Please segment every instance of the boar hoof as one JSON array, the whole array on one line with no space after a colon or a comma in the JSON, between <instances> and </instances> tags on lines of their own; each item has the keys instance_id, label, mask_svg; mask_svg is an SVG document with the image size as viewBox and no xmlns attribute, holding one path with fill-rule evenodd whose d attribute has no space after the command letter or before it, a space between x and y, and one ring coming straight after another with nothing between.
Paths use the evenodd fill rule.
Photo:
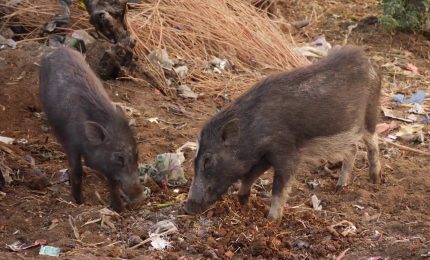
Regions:
<instances>
[{"instance_id":1,"label":"boar hoof","mask_svg":"<svg viewBox=\"0 0 430 260\"><path fill-rule=\"evenodd\" d=\"M266 217L270 220L279 220L281 219L283 214L282 215L282 210L272 210L272 208L269 212L268 217Z\"/></svg>"},{"instance_id":2,"label":"boar hoof","mask_svg":"<svg viewBox=\"0 0 430 260\"><path fill-rule=\"evenodd\" d=\"M370 178L373 184L378 185L381 183L381 178L379 174L374 174L376 175L371 175Z\"/></svg>"},{"instance_id":3,"label":"boar hoof","mask_svg":"<svg viewBox=\"0 0 430 260\"><path fill-rule=\"evenodd\" d=\"M83 200L82 195L79 191L79 193L75 193L74 191L73 196L73 197L76 203L80 205L81 204L83 204Z\"/></svg>"},{"instance_id":4,"label":"boar hoof","mask_svg":"<svg viewBox=\"0 0 430 260\"><path fill-rule=\"evenodd\" d=\"M246 205L249 201L250 194L239 194L238 197L239 202L241 206L242 206Z\"/></svg>"},{"instance_id":5,"label":"boar hoof","mask_svg":"<svg viewBox=\"0 0 430 260\"><path fill-rule=\"evenodd\" d=\"M124 211L125 208L123 203L118 203L112 202L111 204L111 208L115 211L119 213L123 211Z\"/></svg>"},{"instance_id":6,"label":"boar hoof","mask_svg":"<svg viewBox=\"0 0 430 260\"><path fill-rule=\"evenodd\" d=\"M346 188L347 186L348 185L341 183L338 182L336 185L335 190L336 192L340 192L344 190L345 186Z\"/></svg>"}]
</instances>

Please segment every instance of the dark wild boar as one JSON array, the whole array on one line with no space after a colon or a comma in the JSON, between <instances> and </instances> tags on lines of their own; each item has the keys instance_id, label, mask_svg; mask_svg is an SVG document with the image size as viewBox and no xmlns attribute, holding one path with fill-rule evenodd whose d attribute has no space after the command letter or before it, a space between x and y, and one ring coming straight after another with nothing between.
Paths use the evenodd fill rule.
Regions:
<instances>
[{"instance_id":1,"label":"dark wild boar","mask_svg":"<svg viewBox=\"0 0 430 260\"><path fill-rule=\"evenodd\" d=\"M221 197L232 183L241 180L241 186L238 195L240 203L244 204L248 201L251 187L255 180L270 167L274 167L274 177L271 206L268 217L274 219L282 218L282 211L288 194L290 178L294 175L298 164L309 159L327 159L333 161L343 161L340 177L337 184L337 189L347 185L350 178L350 172L353 168L357 142L363 140L367 147L369 163L369 174L373 183L380 183L381 173L377 138L375 130L379 108L381 81L378 73L360 48L348 46L332 50L327 57L309 66L271 76L261 81L226 108L211 118L202 129L199 138L199 147L195 160L195 174L184 208L186 212L193 214L201 212Z\"/></svg>"},{"instance_id":2,"label":"dark wild boar","mask_svg":"<svg viewBox=\"0 0 430 260\"><path fill-rule=\"evenodd\" d=\"M90 68L82 55L78 52L65 47L61 47L43 57L39 74L40 86L40 98L49 122L56 136L66 153L71 169L70 179L72 194L77 203L82 203L81 185L83 172L81 158L83 157L89 167L103 174L107 179L110 187L112 208L116 211L122 211L125 205L123 200L136 206L141 200L143 195L143 190L138 178L138 151L136 142L125 115L121 108L113 104L105 91L101 82Z\"/></svg>"}]
</instances>

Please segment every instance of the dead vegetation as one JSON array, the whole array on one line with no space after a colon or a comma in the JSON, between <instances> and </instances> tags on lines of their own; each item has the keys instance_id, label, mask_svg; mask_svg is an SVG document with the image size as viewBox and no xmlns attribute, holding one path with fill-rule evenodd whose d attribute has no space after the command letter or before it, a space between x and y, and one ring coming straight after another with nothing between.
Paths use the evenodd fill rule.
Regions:
<instances>
[{"instance_id":1,"label":"dead vegetation","mask_svg":"<svg viewBox=\"0 0 430 260\"><path fill-rule=\"evenodd\" d=\"M192 80L191 88L206 92L210 94L221 94L225 91L238 94L261 78L263 74L290 69L307 63L306 59L292 51L292 38L282 32L279 25L279 21L269 18L266 12L256 8L248 1L236 0L223 1L219 0L209 1L203 6L200 1L194 0L161 0L145 2L138 4L132 4L127 17L129 28L137 40L136 53L142 66L151 74L159 88L163 89L167 93L171 92L166 79L166 73L175 73L169 68L162 69L150 63L148 56L150 52L165 49L170 57L182 64L187 64L189 68L185 81ZM40 1L36 4L27 0L11 8L11 13L5 15L2 19L4 26L21 25L27 32L22 35L23 39L40 39L40 33L44 24L54 15L58 12L58 7L51 1ZM71 10L71 28L59 28L65 32L75 29L90 28L85 10L75 3ZM207 70L209 63L215 57L226 60L229 68L221 73L214 73Z\"/></svg>"}]
</instances>

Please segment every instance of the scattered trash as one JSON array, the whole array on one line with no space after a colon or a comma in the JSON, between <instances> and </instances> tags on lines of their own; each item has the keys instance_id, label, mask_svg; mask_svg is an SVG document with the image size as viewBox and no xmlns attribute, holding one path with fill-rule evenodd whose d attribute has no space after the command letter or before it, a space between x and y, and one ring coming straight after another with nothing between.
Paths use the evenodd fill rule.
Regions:
<instances>
[{"instance_id":1,"label":"scattered trash","mask_svg":"<svg viewBox=\"0 0 430 260\"><path fill-rule=\"evenodd\" d=\"M10 48L15 49L17 44L13 39L7 39L1 35L0 36L0 51L1 49Z\"/></svg>"},{"instance_id":2,"label":"scattered trash","mask_svg":"<svg viewBox=\"0 0 430 260\"><path fill-rule=\"evenodd\" d=\"M417 124L413 124L411 125L402 125L399 130L396 134L396 137L405 141L413 141L417 140L421 142L423 141L424 137L423 138L423 133L422 131L424 127L424 125Z\"/></svg>"},{"instance_id":3,"label":"scattered trash","mask_svg":"<svg viewBox=\"0 0 430 260\"><path fill-rule=\"evenodd\" d=\"M407 112L418 114L421 115L427 114L426 113L423 107L418 103L414 103L413 107Z\"/></svg>"},{"instance_id":4,"label":"scattered trash","mask_svg":"<svg viewBox=\"0 0 430 260\"><path fill-rule=\"evenodd\" d=\"M177 87L177 90L179 94L179 96L186 98L197 99L199 95L191 90L187 85L182 84Z\"/></svg>"},{"instance_id":5,"label":"scattered trash","mask_svg":"<svg viewBox=\"0 0 430 260\"><path fill-rule=\"evenodd\" d=\"M313 208L315 209L313 210L322 210L321 200L319 200L317 196L315 195L316 194L312 195L311 199Z\"/></svg>"},{"instance_id":6,"label":"scattered trash","mask_svg":"<svg viewBox=\"0 0 430 260\"><path fill-rule=\"evenodd\" d=\"M229 63L227 60L218 58L219 57L212 56L212 60L209 63L210 67L212 68L213 72L220 73L222 73L222 71L227 69L229 65Z\"/></svg>"},{"instance_id":7,"label":"scattered trash","mask_svg":"<svg viewBox=\"0 0 430 260\"><path fill-rule=\"evenodd\" d=\"M174 153L166 153L157 155L153 164L139 164L139 174L142 181L146 183L148 177L158 184L165 187L166 185L173 186L181 186L187 183L187 179L185 178L183 169L181 164L186 160L182 151L184 148L196 149L197 145L196 143L188 142L182 146Z\"/></svg>"},{"instance_id":8,"label":"scattered trash","mask_svg":"<svg viewBox=\"0 0 430 260\"><path fill-rule=\"evenodd\" d=\"M393 95L393 100L397 102L405 103L409 104L412 103L417 103L419 104L423 102L427 95L426 92L422 91L418 91L418 92L414 94L411 98L408 99L407 100L403 94L398 94L394 96Z\"/></svg>"},{"instance_id":9,"label":"scattered trash","mask_svg":"<svg viewBox=\"0 0 430 260\"><path fill-rule=\"evenodd\" d=\"M173 69L177 75L178 75L179 79L184 79L188 73L188 67L185 65L181 66L180 66Z\"/></svg>"},{"instance_id":10,"label":"scattered trash","mask_svg":"<svg viewBox=\"0 0 430 260\"><path fill-rule=\"evenodd\" d=\"M398 111L393 110L383 107L381 107L381 109L383 112L385 117L395 119L406 122L411 123L415 122L414 121L410 119L406 118L403 117L403 113Z\"/></svg>"},{"instance_id":11,"label":"scattered trash","mask_svg":"<svg viewBox=\"0 0 430 260\"><path fill-rule=\"evenodd\" d=\"M332 48L331 44L327 42L324 35L320 35L322 36L319 36L313 41L301 47L295 48L293 50L304 56L309 57L321 58L327 55L329 50Z\"/></svg>"},{"instance_id":12,"label":"scattered trash","mask_svg":"<svg viewBox=\"0 0 430 260\"><path fill-rule=\"evenodd\" d=\"M27 144L28 142L28 140L24 138L20 138L22 139L18 139L17 142L19 144Z\"/></svg>"},{"instance_id":13,"label":"scattered trash","mask_svg":"<svg viewBox=\"0 0 430 260\"><path fill-rule=\"evenodd\" d=\"M171 69L175 64L174 63L171 59L169 59L167 51L164 49L160 49L162 50L155 50L151 52L148 56L148 59L154 62L156 62L163 67L167 69Z\"/></svg>"},{"instance_id":14,"label":"scattered trash","mask_svg":"<svg viewBox=\"0 0 430 260\"><path fill-rule=\"evenodd\" d=\"M46 245L48 241L44 240L37 240L33 243L28 243L21 241L15 241L14 243L7 245L6 244L6 248L14 252L18 252L24 250L42 245Z\"/></svg>"},{"instance_id":15,"label":"scattered trash","mask_svg":"<svg viewBox=\"0 0 430 260\"><path fill-rule=\"evenodd\" d=\"M317 180L315 179L312 181L307 182L307 185L312 189L314 189L320 185L320 182Z\"/></svg>"},{"instance_id":16,"label":"scattered trash","mask_svg":"<svg viewBox=\"0 0 430 260\"><path fill-rule=\"evenodd\" d=\"M171 242L165 239L158 236L157 236L152 239L151 244L152 247L157 250L163 250L170 246L170 244Z\"/></svg>"},{"instance_id":17,"label":"scattered trash","mask_svg":"<svg viewBox=\"0 0 430 260\"><path fill-rule=\"evenodd\" d=\"M2 136L0 136L0 142L2 142L6 144L11 144L13 143L15 139L13 138L6 137Z\"/></svg>"},{"instance_id":18,"label":"scattered trash","mask_svg":"<svg viewBox=\"0 0 430 260\"><path fill-rule=\"evenodd\" d=\"M89 46L91 44L95 42L95 40L87 31L83 30L75 30L71 35L71 37L75 39L82 40L84 42L85 46Z\"/></svg>"},{"instance_id":19,"label":"scattered trash","mask_svg":"<svg viewBox=\"0 0 430 260\"><path fill-rule=\"evenodd\" d=\"M159 123L158 119L159 121L158 117L151 117L153 118L148 118L148 120L150 123L154 123L159 124Z\"/></svg>"},{"instance_id":20,"label":"scattered trash","mask_svg":"<svg viewBox=\"0 0 430 260\"><path fill-rule=\"evenodd\" d=\"M154 249L159 250L163 250L168 247L169 247L170 243L169 241L164 238L166 236L178 232L178 230L174 223L170 220L165 220L157 222L154 226L153 225L150 229L149 234L149 238L143 241L138 244L131 247L131 249L135 249L151 241L151 245Z\"/></svg>"},{"instance_id":21,"label":"scattered trash","mask_svg":"<svg viewBox=\"0 0 430 260\"><path fill-rule=\"evenodd\" d=\"M61 249L57 247L50 246L46 246L42 245L39 252L39 255L44 255L58 257L60 255Z\"/></svg>"},{"instance_id":22,"label":"scattered trash","mask_svg":"<svg viewBox=\"0 0 430 260\"><path fill-rule=\"evenodd\" d=\"M357 204L356 204L354 205L353 206L353 207L358 209L362 210L366 207L362 206L361 206Z\"/></svg>"},{"instance_id":23,"label":"scattered trash","mask_svg":"<svg viewBox=\"0 0 430 260\"><path fill-rule=\"evenodd\" d=\"M292 246L296 248L301 249L309 248L310 244L308 242L298 239L297 239L293 241Z\"/></svg>"},{"instance_id":24,"label":"scattered trash","mask_svg":"<svg viewBox=\"0 0 430 260\"><path fill-rule=\"evenodd\" d=\"M355 234L357 229L353 223L349 221L345 220L335 224L328 227L328 231L334 235L338 237L339 235L342 235L344 237ZM335 229L337 228L341 230L339 231L339 232Z\"/></svg>"}]
</instances>

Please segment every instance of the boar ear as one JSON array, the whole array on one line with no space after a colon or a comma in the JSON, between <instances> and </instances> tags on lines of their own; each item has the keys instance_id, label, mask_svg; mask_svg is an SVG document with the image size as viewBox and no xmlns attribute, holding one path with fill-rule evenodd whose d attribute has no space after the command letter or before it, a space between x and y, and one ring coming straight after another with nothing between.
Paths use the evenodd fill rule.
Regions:
<instances>
[{"instance_id":1,"label":"boar ear","mask_svg":"<svg viewBox=\"0 0 430 260\"><path fill-rule=\"evenodd\" d=\"M105 141L107 134L105 128L96 122L88 121L86 122L85 123L85 133L86 137L92 145L97 145L102 143Z\"/></svg>"},{"instance_id":2,"label":"boar ear","mask_svg":"<svg viewBox=\"0 0 430 260\"><path fill-rule=\"evenodd\" d=\"M222 128L222 136L221 134L222 140L224 145L228 146L237 144L239 141L239 134L240 136L239 129L239 124L237 119L234 119L225 124Z\"/></svg>"},{"instance_id":3,"label":"boar ear","mask_svg":"<svg viewBox=\"0 0 430 260\"><path fill-rule=\"evenodd\" d=\"M125 113L123 109L120 105L117 104L116 106L116 110L118 114L125 118L127 118Z\"/></svg>"}]
</instances>

